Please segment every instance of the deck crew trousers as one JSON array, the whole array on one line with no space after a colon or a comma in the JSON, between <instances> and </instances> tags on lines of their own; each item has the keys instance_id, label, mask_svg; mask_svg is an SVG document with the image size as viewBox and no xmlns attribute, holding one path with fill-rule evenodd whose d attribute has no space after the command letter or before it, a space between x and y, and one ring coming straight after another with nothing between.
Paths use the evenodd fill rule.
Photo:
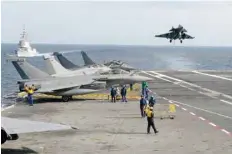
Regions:
<instances>
[{"instance_id":1,"label":"deck crew trousers","mask_svg":"<svg viewBox=\"0 0 232 154\"><path fill-rule=\"evenodd\" d=\"M148 116L147 120L148 124L147 129L147 133L150 133L150 128L151 126L156 134L157 130L156 130L153 118L149 118Z\"/></svg>"},{"instance_id":2,"label":"deck crew trousers","mask_svg":"<svg viewBox=\"0 0 232 154\"><path fill-rule=\"evenodd\" d=\"M144 104L140 104L140 109L142 118L143 117L145 117L144 108L145 105Z\"/></svg>"}]
</instances>

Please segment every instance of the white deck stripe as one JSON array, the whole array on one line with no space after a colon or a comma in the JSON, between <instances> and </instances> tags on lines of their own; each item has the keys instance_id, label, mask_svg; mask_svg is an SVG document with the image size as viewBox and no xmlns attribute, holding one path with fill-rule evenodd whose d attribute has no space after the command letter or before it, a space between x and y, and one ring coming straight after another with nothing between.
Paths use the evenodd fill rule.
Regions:
<instances>
[{"instance_id":1,"label":"white deck stripe","mask_svg":"<svg viewBox=\"0 0 232 154\"><path fill-rule=\"evenodd\" d=\"M214 124L215 123L210 122L209 124L215 127L217 126Z\"/></svg>"},{"instance_id":2,"label":"white deck stripe","mask_svg":"<svg viewBox=\"0 0 232 154\"><path fill-rule=\"evenodd\" d=\"M194 73L203 75L208 76L209 76L222 79L230 81L232 81L232 79L220 76L206 73L201 72L194 70L195 71L191 71Z\"/></svg>"},{"instance_id":3,"label":"white deck stripe","mask_svg":"<svg viewBox=\"0 0 232 154\"><path fill-rule=\"evenodd\" d=\"M185 108L181 108L186 111L188 109Z\"/></svg>"},{"instance_id":4,"label":"white deck stripe","mask_svg":"<svg viewBox=\"0 0 232 154\"><path fill-rule=\"evenodd\" d=\"M231 102L224 100L221 99L220 101L221 101L228 104L232 105L232 102Z\"/></svg>"},{"instance_id":5,"label":"white deck stripe","mask_svg":"<svg viewBox=\"0 0 232 154\"><path fill-rule=\"evenodd\" d=\"M232 117L228 116L218 113L204 109L197 107L187 104L176 101L171 100L173 101L172 102L187 106L192 108L196 108L195 109L203 111L209 113L217 115L228 119L232 120Z\"/></svg>"},{"instance_id":6,"label":"white deck stripe","mask_svg":"<svg viewBox=\"0 0 232 154\"><path fill-rule=\"evenodd\" d=\"M226 133L226 134L230 134L231 133L225 130L226 129L222 129L220 130Z\"/></svg>"},{"instance_id":7,"label":"white deck stripe","mask_svg":"<svg viewBox=\"0 0 232 154\"><path fill-rule=\"evenodd\" d=\"M168 78L174 80L176 80L174 81L170 81L170 80L159 77L156 78L158 78L169 82L174 83L175 81L179 81L181 83L177 84L180 85L182 83L189 85L193 87L200 88L198 89L204 90L213 94L219 95L220 97L220 95L230 99L232 99L232 96L226 95L226 94L215 91L205 88L202 87L198 85L194 84L178 79L165 75L162 74L163 77ZM158 75L159 75L161 74L153 71L149 71L145 73L151 76L156 77ZM210 96L207 94L205 94L201 92L201 94L203 94L207 96L212 97ZM193 91L197 91L190 88L186 87L189 89ZM214 97L212 95L213 99ZM150 73L152 74L149 74Z\"/></svg>"},{"instance_id":8,"label":"white deck stripe","mask_svg":"<svg viewBox=\"0 0 232 154\"><path fill-rule=\"evenodd\" d=\"M2 108L1 111L4 111L14 107L16 105L12 105L5 108Z\"/></svg>"},{"instance_id":9,"label":"white deck stripe","mask_svg":"<svg viewBox=\"0 0 232 154\"><path fill-rule=\"evenodd\" d=\"M204 121L205 119L202 117L200 117L198 118Z\"/></svg>"},{"instance_id":10,"label":"white deck stripe","mask_svg":"<svg viewBox=\"0 0 232 154\"><path fill-rule=\"evenodd\" d=\"M191 112L190 113L190 114L195 115L197 115L195 113Z\"/></svg>"}]
</instances>

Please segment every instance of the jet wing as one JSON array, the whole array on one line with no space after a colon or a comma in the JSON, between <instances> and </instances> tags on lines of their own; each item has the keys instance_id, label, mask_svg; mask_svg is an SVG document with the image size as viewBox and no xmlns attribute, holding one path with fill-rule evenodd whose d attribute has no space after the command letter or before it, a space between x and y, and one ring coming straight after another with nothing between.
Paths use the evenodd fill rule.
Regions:
<instances>
[{"instance_id":1,"label":"jet wing","mask_svg":"<svg viewBox=\"0 0 232 154\"><path fill-rule=\"evenodd\" d=\"M5 130L7 133L8 134L15 134L28 133L37 132L50 131L61 130L72 129L72 127L70 126L58 124L49 123L41 122L26 120L17 119L13 118L3 117L1 119L1 125Z\"/></svg>"},{"instance_id":2,"label":"jet wing","mask_svg":"<svg viewBox=\"0 0 232 154\"><path fill-rule=\"evenodd\" d=\"M48 86L49 84L45 85L45 83L40 84L41 88L40 88L35 92L39 93L43 93L57 91L71 89L77 87L81 87L79 86L90 84L96 80L93 80L91 76L87 76L85 75L78 77L74 77L76 78L75 82L73 78L55 79L58 81L52 81L52 78L51 81L47 81L50 82L54 82L54 83L50 85L55 85L53 86ZM29 83L24 83L30 85L34 83L32 82L27 82ZM35 85L39 85L38 81L36 84L35 82ZM53 80L55 80L54 78Z\"/></svg>"},{"instance_id":3,"label":"jet wing","mask_svg":"<svg viewBox=\"0 0 232 154\"><path fill-rule=\"evenodd\" d=\"M183 38L181 39L194 39L196 37L193 37L185 33L183 33L181 37Z\"/></svg>"},{"instance_id":4,"label":"jet wing","mask_svg":"<svg viewBox=\"0 0 232 154\"><path fill-rule=\"evenodd\" d=\"M171 38L172 34L172 32L163 34L157 35L155 35L155 37L168 38L166 39Z\"/></svg>"}]
</instances>

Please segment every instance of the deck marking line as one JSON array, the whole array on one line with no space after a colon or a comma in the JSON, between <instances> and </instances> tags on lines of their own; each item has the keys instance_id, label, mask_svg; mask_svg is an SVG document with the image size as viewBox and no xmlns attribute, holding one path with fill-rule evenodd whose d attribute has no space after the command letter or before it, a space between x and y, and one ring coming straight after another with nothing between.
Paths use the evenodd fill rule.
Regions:
<instances>
[{"instance_id":1,"label":"deck marking line","mask_svg":"<svg viewBox=\"0 0 232 154\"><path fill-rule=\"evenodd\" d=\"M232 105L232 102L231 102L224 100L220 99L220 101L221 101L228 104Z\"/></svg>"},{"instance_id":2,"label":"deck marking line","mask_svg":"<svg viewBox=\"0 0 232 154\"><path fill-rule=\"evenodd\" d=\"M232 79L220 76L212 74L205 73L194 70L195 71L191 71L194 73L203 75L208 76L209 76L222 79L230 81L232 81Z\"/></svg>"},{"instance_id":3,"label":"deck marking line","mask_svg":"<svg viewBox=\"0 0 232 154\"><path fill-rule=\"evenodd\" d=\"M231 133L226 130L221 128L215 124L211 122L208 121L208 124L212 126L213 126L219 130L220 130L230 136L232 136L232 133ZM171 103L178 102L176 101L172 100L166 98L170 104ZM201 117L198 116L198 118L202 120L203 121L207 121L205 118ZM189 114L196 115L196 114L192 112L188 112L191 113ZM174 104L179 106L177 107L181 107L177 104ZM165 98L164 96L163 98ZM178 103L180 103L179 101Z\"/></svg>"},{"instance_id":4,"label":"deck marking line","mask_svg":"<svg viewBox=\"0 0 232 154\"><path fill-rule=\"evenodd\" d=\"M192 115L197 115L195 113L191 112L189 113Z\"/></svg>"},{"instance_id":5,"label":"deck marking line","mask_svg":"<svg viewBox=\"0 0 232 154\"><path fill-rule=\"evenodd\" d=\"M200 119L204 121L205 119L202 117L197 117Z\"/></svg>"},{"instance_id":6,"label":"deck marking line","mask_svg":"<svg viewBox=\"0 0 232 154\"><path fill-rule=\"evenodd\" d=\"M182 109L186 111L187 109L182 107Z\"/></svg>"},{"instance_id":7,"label":"deck marking line","mask_svg":"<svg viewBox=\"0 0 232 154\"><path fill-rule=\"evenodd\" d=\"M189 85L193 87L198 88L202 90L204 90L213 94L217 94L217 95L226 97L227 98L232 99L232 96L227 95L223 93L215 91L205 88L202 87L198 85L190 83L191 82L186 82L186 81L175 78L165 75L161 74L164 76L162 77L169 78L167 79L165 79L160 77L158 78L172 83L174 83L176 81L180 81L178 82L183 83ZM156 75L160 75L160 73L158 73L154 71L147 71L149 72L142 71L142 72L154 77L156 77ZM169 79L174 80L174 82L169 80L167 80ZM151 73L153 74L148 74ZM180 85L179 83L178 85Z\"/></svg>"},{"instance_id":8,"label":"deck marking line","mask_svg":"<svg viewBox=\"0 0 232 154\"><path fill-rule=\"evenodd\" d=\"M230 132L226 131L228 130L222 129L221 130L221 131L226 133L226 134L230 135Z\"/></svg>"},{"instance_id":9,"label":"deck marking line","mask_svg":"<svg viewBox=\"0 0 232 154\"><path fill-rule=\"evenodd\" d=\"M209 124L215 127L217 126L213 123L211 122L210 122L209 123Z\"/></svg>"}]
</instances>

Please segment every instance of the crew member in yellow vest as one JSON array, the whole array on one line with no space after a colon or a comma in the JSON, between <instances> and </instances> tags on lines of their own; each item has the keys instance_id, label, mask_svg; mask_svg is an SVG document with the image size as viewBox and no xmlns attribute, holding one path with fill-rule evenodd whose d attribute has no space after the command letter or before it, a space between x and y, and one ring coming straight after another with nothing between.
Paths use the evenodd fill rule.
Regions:
<instances>
[{"instance_id":1,"label":"crew member in yellow vest","mask_svg":"<svg viewBox=\"0 0 232 154\"><path fill-rule=\"evenodd\" d=\"M147 116L147 112L150 110L150 106L146 103L144 111L145 111L145 115Z\"/></svg>"},{"instance_id":2,"label":"crew member in yellow vest","mask_svg":"<svg viewBox=\"0 0 232 154\"><path fill-rule=\"evenodd\" d=\"M149 109L146 114L147 114L147 123L148 121L147 132L149 135L150 131L150 127L152 126L153 129L155 134L158 133L157 128L156 130L154 122L153 117L154 119L153 107L149 107Z\"/></svg>"},{"instance_id":3,"label":"crew member in yellow vest","mask_svg":"<svg viewBox=\"0 0 232 154\"><path fill-rule=\"evenodd\" d=\"M33 106L33 96L35 88L35 86L33 85L28 87L26 84L24 88L28 95L28 102L30 106Z\"/></svg>"}]
</instances>

